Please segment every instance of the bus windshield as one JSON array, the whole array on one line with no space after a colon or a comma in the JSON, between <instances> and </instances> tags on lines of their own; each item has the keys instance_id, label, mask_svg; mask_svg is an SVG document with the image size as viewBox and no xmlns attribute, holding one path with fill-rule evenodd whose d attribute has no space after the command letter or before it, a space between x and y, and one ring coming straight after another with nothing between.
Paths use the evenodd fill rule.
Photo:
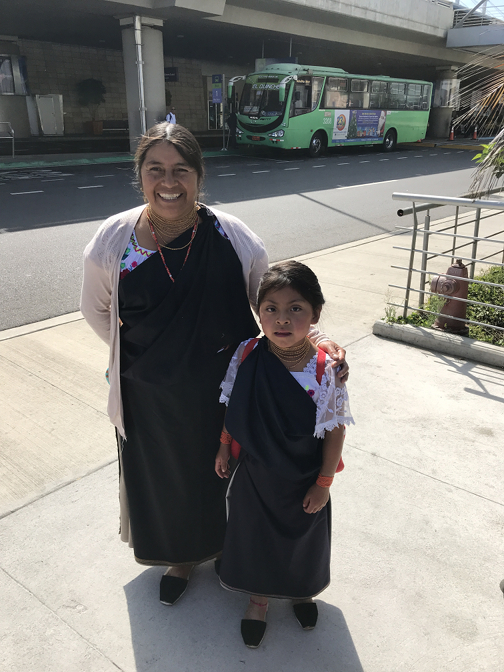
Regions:
<instances>
[{"instance_id":1,"label":"bus windshield","mask_svg":"<svg viewBox=\"0 0 504 672\"><path fill-rule=\"evenodd\" d=\"M239 113L245 115L259 117L276 117L282 115L285 107L285 102L280 102L279 95L279 79L283 78L276 75L259 75L247 78L242 94L239 107Z\"/></svg>"}]
</instances>

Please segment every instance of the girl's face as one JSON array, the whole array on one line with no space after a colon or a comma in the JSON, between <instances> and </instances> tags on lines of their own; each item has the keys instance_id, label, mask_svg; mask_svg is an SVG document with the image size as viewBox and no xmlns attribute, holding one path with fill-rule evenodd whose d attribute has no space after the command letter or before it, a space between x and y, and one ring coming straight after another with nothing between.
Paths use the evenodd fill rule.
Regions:
<instances>
[{"instance_id":1,"label":"girl's face","mask_svg":"<svg viewBox=\"0 0 504 672\"><path fill-rule=\"evenodd\" d=\"M272 291L267 293L259 307L259 318L263 331L267 338L280 347L287 348L301 343L310 329L310 325L318 321L320 314L320 308L316 309L295 290L291 287L286 287L280 290Z\"/></svg>"},{"instance_id":2,"label":"girl's face","mask_svg":"<svg viewBox=\"0 0 504 672\"><path fill-rule=\"evenodd\" d=\"M168 219L178 219L191 211L198 196L198 173L189 166L173 145L164 142L151 147L147 152L141 170L141 182L143 191L150 205L157 214Z\"/></svg>"}]
</instances>

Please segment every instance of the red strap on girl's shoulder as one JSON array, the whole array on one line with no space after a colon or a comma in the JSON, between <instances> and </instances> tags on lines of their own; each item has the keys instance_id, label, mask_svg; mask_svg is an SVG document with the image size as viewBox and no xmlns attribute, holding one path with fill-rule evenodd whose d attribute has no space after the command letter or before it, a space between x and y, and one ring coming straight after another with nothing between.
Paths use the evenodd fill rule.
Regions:
<instances>
[{"instance_id":1,"label":"red strap on girl's shoulder","mask_svg":"<svg viewBox=\"0 0 504 672\"><path fill-rule=\"evenodd\" d=\"M319 385L321 384L323 374L325 370L326 354L323 350L319 348L317 353L316 374L316 380Z\"/></svg>"},{"instance_id":2,"label":"red strap on girl's shoulder","mask_svg":"<svg viewBox=\"0 0 504 672\"><path fill-rule=\"evenodd\" d=\"M256 343L258 342L259 338L254 338L249 341L245 347L242 355L241 362L248 356L253 349ZM233 438L231 445L231 453L234 458L238 459L240 454L241 448L240 444Z\"/></svg>"},{"instance_id":3,"label":"red strap on girl's shoulder","mask_svg":"<svg viewBox=\"0 0 504 672\"><path fill-rule=\"evenodd\" d=\"M252 338L247 344L244 349L242 356L241 362L245 361L244 360L250 353L253 349L256 343L258 342L259 338Z\"/></svg>"}]
</instances>

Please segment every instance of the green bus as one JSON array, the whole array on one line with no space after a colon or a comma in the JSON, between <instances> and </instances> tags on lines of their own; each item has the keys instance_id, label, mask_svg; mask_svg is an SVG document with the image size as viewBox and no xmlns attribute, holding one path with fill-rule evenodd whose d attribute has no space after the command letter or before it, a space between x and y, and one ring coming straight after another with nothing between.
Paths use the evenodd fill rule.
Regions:
<instances>
[{"instance_id":1,"label":"green bus","mask_svg":"<svg viewBox=\"0 0 504 672\"><path fill-rule=\"evenodd\" d=\"M267 146L288 149L308 149L310 156L317 157L329 146L382 144L385 151L391 151L399 142L414 142L425 139L433 85L429 82L378 76L352 75L342 69L281 63L266 66L262 71L231 78L228 84L228 97L233 98L233 87L238 80L245 80L237 112L236 138L238 145Z\"/></svg>"}]
</instances>

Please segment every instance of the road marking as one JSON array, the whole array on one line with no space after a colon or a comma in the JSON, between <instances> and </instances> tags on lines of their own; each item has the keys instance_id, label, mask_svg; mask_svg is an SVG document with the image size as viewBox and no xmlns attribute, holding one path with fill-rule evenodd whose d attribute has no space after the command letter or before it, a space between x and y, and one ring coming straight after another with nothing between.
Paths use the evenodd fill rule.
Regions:
<instances>
[{"instance_id":1,"label":"road marking","mask_svg":"<svg viewBox=\"0 0 504 672\"><path fill-rule=\"evenodd\" d=\"M64 178L56 178L52 179L49 179L41 180L41 182L49 182L60 181L64 181Z\"/></svg>"},{"instance_id":2,"label":"road marking","mask_svg":"<svg viewBox=\"0 0 504 672\"><path fill-rule=\"evenodd\" d=\"M39 193L44 193L43 190L38 190L34 191L18 192L11 192L11 195L21 195Z\"/></svg>"},{"instance_id":3,"label":"road marking","mask_svg":"<svg viewBox=\"0 0 504 672\"><path fill-rule=\"evenodd\" d=\"M325 164L321 165L312 166L312 168L318 168L325 167Z\"/></svg>"},{"instance_id":4,"label":"road marking","mask_svg":"<svg viewBox=\"0 0 504 672\"><path fill-rule=\"evenodd\" d=\"M361 163L366 163L371 162L369 160L365 160L365 161L358 162Z\"/></svg>"},{"instance_id":5,"label":"road marking","mask_svg":"<svg viewBox=\"0 0 504 672\"><path fill-rule=\"evenodd\" d=\"M384 159L379 159L379 161L387 161L391 159L386 158Z\"/></svg>"},{"instance_id":6,"label":"road marking","mask_svg":"<svg viewBox=\"0 0 504 672\"><path fill-rule=\"evenodd\" d=\"M262 164L259 163L254 163L250 164L245 164L248 166L257 166Z\"/></svg>"},{"instance_id":7,"label":"road marking","mask_svg":"<svg viewBox=\"0 0 504 672\"><path fill-rule=\"evenodd\" d=\"M220 169L231 167L228 165L221 165L223 166L218 166L215 168Z\"/></svg>"},{"instance_id":8,"label":"road marking","mask_svg":"<svg viewBox=\"0 0 504 672\"><path fill-rule=\"evenodd\" d=\"M398 161L399 160L406 159L409 157L396 157Z\"/></svg>"},{"instance_id":9,"label":"road marking","mask_svg":"<svg viewBox=\"0 0 504 672\"><path fill-rule=\"evenodd\" d=\"M260 171L252 171L253 174L265 173L269 173L271 171L267 170L262 170Z\"/></svg>"},{"instance_id":10,"label":"road marking","mask_svg":"<svg viewBox=\"0 0 504 672\"><path fill-rule=\"evenodd\" d=\"M349 163L338 163L340 164L336 164L339 165L349 165Z\"/></svg>"},{"instance_id":11,"label":"road marking","mask_svg":"<svg viewBox=\"0 0 504 672\"><path fill-rule=\"evenodd\" d=\"M461 151L457 151L457 153L464 153L465 150L459 150ZM475 149L474 151L476 151Z\"/></svg>"},{"instance_id":12,"label":"road marking","mask_svg":"<svg viewBox=\"0 0 504 672\"><path fill-rule=\"evenodd\" d=\"M361 187L365 187L372 186L380 184L390 183L398 181L399 180L393 179L395 180L389 180L370 183L340 187L338 188L341 189L348 189Z\"/></svg>"},{"instance_id":13,"label":"road marking","mask_svg":"<svg viewBox=\"0 0 504 672\"><path fill-rule=\"evenodd\" d=\"M91 185L87 186L79 186L78 189L82 189L97 188L101 188L104 186L102 185Z\"/></svg>"},{"instance_id":14,"label":"road marking","mask_svg":"<svg viewBox=\"0 0 504 672\"><path fill-rule=\"evenodd\" d=\"M233 173L229 173L231 174L222 174L218 175L218 177L227 176L234 176L237 174Z\"/></svg>"},{"instance_id":15,"label":"road marking","mask_svg":"<svg viewBox=\"0 0 504 672\"><path fill-rule=\"evenodd\" d=\"M107 174L105 175L97 175L93 177L95 178L112 177L116 176L113 174Z\"/></svg>"},{"instance_id":16,"label":"road marking","mask_svg":"<svg viewBox=\"0 0 504 672\"><path fill-rule=\"evenodd\" d=\"M297 167L294 167L290 168L286 168L284 169L285 171L290 170L298 170L301 168Z\"/></svg>"},{"instance_id":17,"label":"road marking","mask_svg":"<svg viewBox=\"0 0 504 672\"><path fill-rule=\"evenodd\" d=\"M414 158L423 158L423 155L415 155Z\"/></svg>"},{"instance_id":18,"label":"road marking","mask_svg":"<svg viewBox=\"0 0 504 672\"><path fill-rule=\"evenodd\" d=\"M437 153L433 154L430 154L430 156L437 156Z\"/></svg>"},{"instance_id":19,"label":"road marking","mask_svg":"<svg viewBox=\"0 0 504 672\"><path fill-rule=\"evenodd\" d=\"M446 152L443 154L447 155L452 153L451 152Z\"/></svg>"}]
</instances>

